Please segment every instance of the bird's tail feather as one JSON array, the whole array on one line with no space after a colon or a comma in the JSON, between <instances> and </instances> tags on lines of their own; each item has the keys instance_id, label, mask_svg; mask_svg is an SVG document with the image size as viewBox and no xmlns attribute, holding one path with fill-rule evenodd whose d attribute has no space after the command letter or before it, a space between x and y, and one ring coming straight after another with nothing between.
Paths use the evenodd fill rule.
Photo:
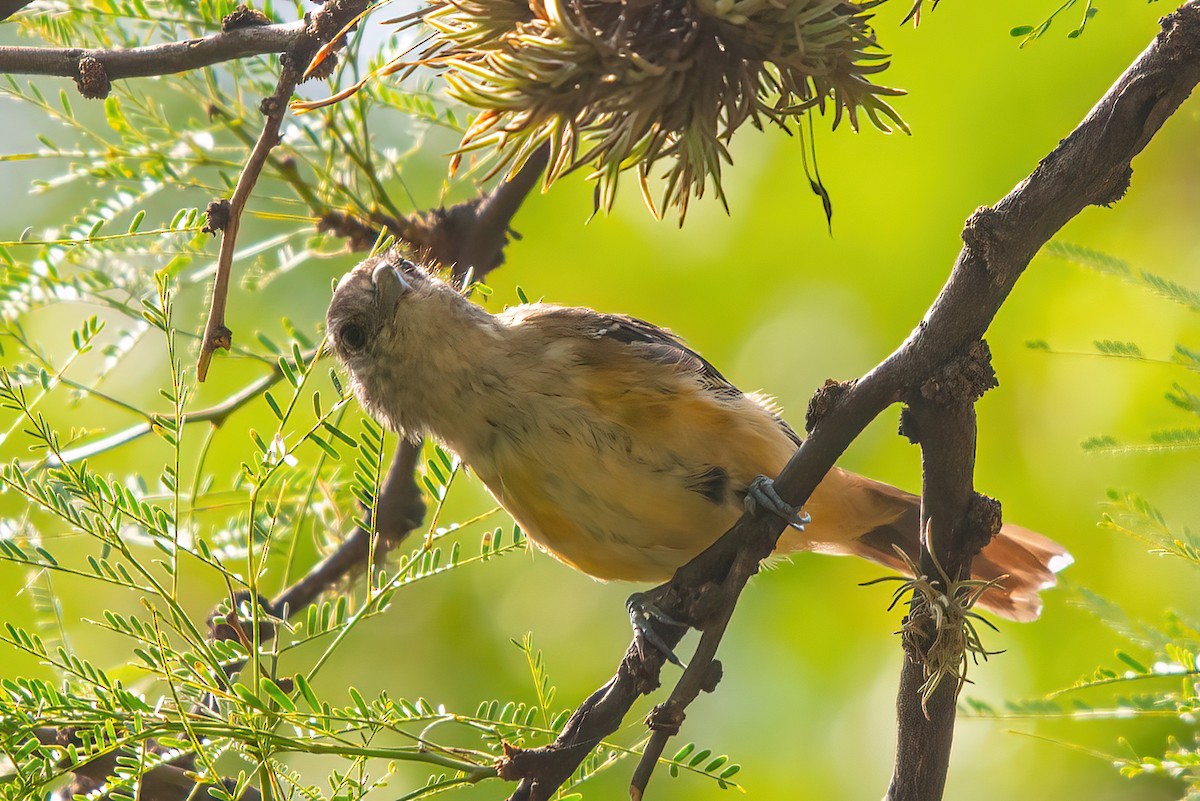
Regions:
<instances>
[{"instance_id":1,"label":"bird's tail feather","mask_svg":"<svg viewBox=\"0 0 1200 801\"><path fill-rule=\"evenodd\" d=\"M978 606L1006 618L1022 622L1032 621L1039 616L1042 606L1040 591L1055 586L1057 573L1073 562L1072 557L1061 545L1034 531L1010 524L1005 526L972 562L972 579L998 582L981 596ZM836 542L821 542L819 525L811 528L816 541L808 542L807 549L859 556L907 574L911 572L905 562L895 551L897 546L915 563L919 560L920 540L920 498L888 485L848 473L840 473L846 479L834 491L843 491L859 495L859 502L866 502L875 507L888 504L897 514L893 519L851 538L839 535ZM814 512L814 525L820 521Z\"/></svg>"}]
</instances>

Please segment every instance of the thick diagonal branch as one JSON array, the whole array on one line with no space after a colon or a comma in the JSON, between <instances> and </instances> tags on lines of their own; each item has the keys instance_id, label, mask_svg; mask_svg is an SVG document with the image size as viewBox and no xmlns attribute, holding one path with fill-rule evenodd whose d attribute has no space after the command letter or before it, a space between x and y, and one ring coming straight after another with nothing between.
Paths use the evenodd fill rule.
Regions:
<instances>
[{"instance_id":1,"label":"thick diagonal branch","mask_svg":"<svg viewBox=\"0 0 1200 801\"><path fill-rule=\"evenodd\" d=\"M874 418L980 339L1035 254L1064 224L1089 205L1110 205L1122 196L1128 185L1132 161L1200 81L1200 0L1193 0L1163 20L1161 32L1075 129L1021 183L992 208L981 208L969 219L963 233L964 246L948 280L921 323L895 352L858 381L826 388L809 427L811 434L777 479L776 488L789 503L803 504L846 448ZM685 699L714 676L713 653L743 584L757 569L758 560L772 551L782 527L778 520L747 515L709 549L683 568L659 592L659 606L669 615L704 630L699 649L680 682ZM502 776L520 781L511 799L547 800L599 740L615 731L638 696L655 689L662 660L653 650L644 658L635 643L626 653L615 676L577 710L558 739L546 748L512 752L501 767ZM684 710L672 706L662 718L677 724Z\"/></svg>"}]
</instances>

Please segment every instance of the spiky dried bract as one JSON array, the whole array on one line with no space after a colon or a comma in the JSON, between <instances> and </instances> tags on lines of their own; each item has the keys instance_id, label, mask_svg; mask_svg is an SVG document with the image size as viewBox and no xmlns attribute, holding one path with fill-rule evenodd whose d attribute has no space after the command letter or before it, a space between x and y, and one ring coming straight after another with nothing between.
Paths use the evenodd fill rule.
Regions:
<instances>
[{"instance_id":1,"label":"spiky dried bract","mask_svg":"<svg viewBox=\"0 0 1200 801\"><path fill-rule=\"evenodd\" d=\"M872 77L886 68L889 57L877 50L866 7L837 0L516 0L435 0L422 18L436 33L419 63L445 68L450 94L481 111L464 136L461 152L484 151L495 160L493 171L517 169L542 143L549 143L551 158L544 178L548 184L572 169L588 166L597 185L597 206L611 208L620 172L635 169L647 203L654 209L648 186L651 168L660 160L668 161L661 206L674 205L683 216L691 196L701 197L708 185L724 203L720 182L721 164L731 162L727 146L734 132L748 121L761 129L764 120L785 126L814 108L832 107L834 128L845 115L856 130L862 113L881 130L907 126L883 98L901 92L872 83Z\"/></svg>"}]
</instances>

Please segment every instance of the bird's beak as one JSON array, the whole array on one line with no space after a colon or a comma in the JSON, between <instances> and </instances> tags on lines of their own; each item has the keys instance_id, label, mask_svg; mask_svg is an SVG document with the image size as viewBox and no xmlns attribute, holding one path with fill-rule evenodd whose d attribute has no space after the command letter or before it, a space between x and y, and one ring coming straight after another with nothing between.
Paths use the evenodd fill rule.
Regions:
<instances>
[{"instance_id":1,"label":"bird's beak","mask_svg":"<svg viewBox=\"0 0 1200 801\"><path fill-rule=\"evenodd\" d=\"M375 268L372 275L372 284L374 288L376 301L379 309L390 314L395 308L403 294L411 289L409 284L395 267L385 262Z\"/></svg>"}]
</instances>

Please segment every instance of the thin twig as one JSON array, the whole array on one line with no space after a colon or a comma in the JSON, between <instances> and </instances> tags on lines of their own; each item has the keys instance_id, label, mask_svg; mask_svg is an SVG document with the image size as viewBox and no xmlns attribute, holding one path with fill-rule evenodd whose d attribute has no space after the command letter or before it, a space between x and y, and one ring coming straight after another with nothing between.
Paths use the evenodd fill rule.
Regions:
<instances>
[{"instance_id":1,"label":"thin twig","mask_svg":"<svg viewBox=\"0 0 1200 801\"><path fill-rule=\"evenodd\" d=\"M980 208L968 221L963 233L964 245L949 279L919 326L897 350L859 381L823 387L810 405L809 436L776 480L776 489L788 503L803 504L840 455L874 418L979 341L1036 252L1068 221L1089 205L1112 205L1126 192L1131 172L1130 163L1200 81L1200 0L1193 0L1163 21L1163 30L1072 133L1023 181L993 208ZM690 698L716 676L715 647L747 578L757 571L759 560L772 552L783 525L778 519L749 514L657 591L657 606L671 617L705 631L696 655L655 724L665 734L653 739L656 749L682 718L680 703ZM578 708L554 743L539 749L513 749L500 764L501 776L519 782L510 801L547 801L603 737L616 730L637 697L655 690L663 659L655 648L643 654L635 639L613 677ZM912 751L922 758L939 759L919 742ZM681 634L675 630L663 638L672 646ZM644 769L637 778L642 788L649 779Z\"/></svg>"},{"instance_id":2,"label":"thin twig","mask_svg":"<svg viewBox=\"0 0 1200 801\"><path fill-rule=\"evenodd\" d=\"M209 315L206 323L197 364L197 379L201 382L205 381L212 356L218 348L228 350L232 343L232 332L225 324L225 315L234 250L243 210L271 150L280 140L279 134L288 99L294 90L299 77L297 68L289 66L282 70L275 92L262 105L266 118L263 129L239 177L232 197L229 202L228 216L224 223L214 282Z\"/></svg>"},{"instance_id":3,"label":"thin twig","mask_svg":"<svg viewBox=\"0 0 1200 801\"><path fill-rule=\"evenodd\" d=\"M548 162L550 150L548 144L538 149L510 179L503 181L490 193L483 197L474 209L469 224L470 236L459 237L456 252L444 254L440 260L455 267L456 275L461 279L469 273L475 280L481 280L504 262L504 251L511 229L511 221L533 187L537 185Z\"/></svg>"},{"instance_id":4,"label":"thin twig","mask_svg":"<svg viewBox=\"0 0 1200 801\"><path fill-rule=\"evenodd\" d=\"M280 130L289 100L313 52L324 42L321 37L331 29L340 31L346 20L356 17L367 7L365 0L327 0L326 4L308 19L303 34L281 59L281 73L274 93L263 101L261 108L265 116L264 126L239 177L228 206L228 213L221 226L222 238L209 313L197 362L197 378L201 383L205 380L213 355L218 348L228 350L232 342L232 332L224 323L232 263L237 235L243 210L271 151L280 141Z\"/></svg>"},{"instance_id":5,"label":"thin twig","mask_svg":"<svg viewBox=\"0 0 1200 801\"><path fill-rule=\"evenodd\" d=\"M152 420L147 420L96 440L78 445L62 451L61 458L53 457L22 465L22 469L34 469L39 466L59 467L64 463L76 463L132 442L153 431ZM208 422L218 426L232 414L250 402L260 397L262 393L283 379L283 372L277 366L273 371L248 384L218 404L185 416L185 424Z\"/></svg>"}]
</instances>

